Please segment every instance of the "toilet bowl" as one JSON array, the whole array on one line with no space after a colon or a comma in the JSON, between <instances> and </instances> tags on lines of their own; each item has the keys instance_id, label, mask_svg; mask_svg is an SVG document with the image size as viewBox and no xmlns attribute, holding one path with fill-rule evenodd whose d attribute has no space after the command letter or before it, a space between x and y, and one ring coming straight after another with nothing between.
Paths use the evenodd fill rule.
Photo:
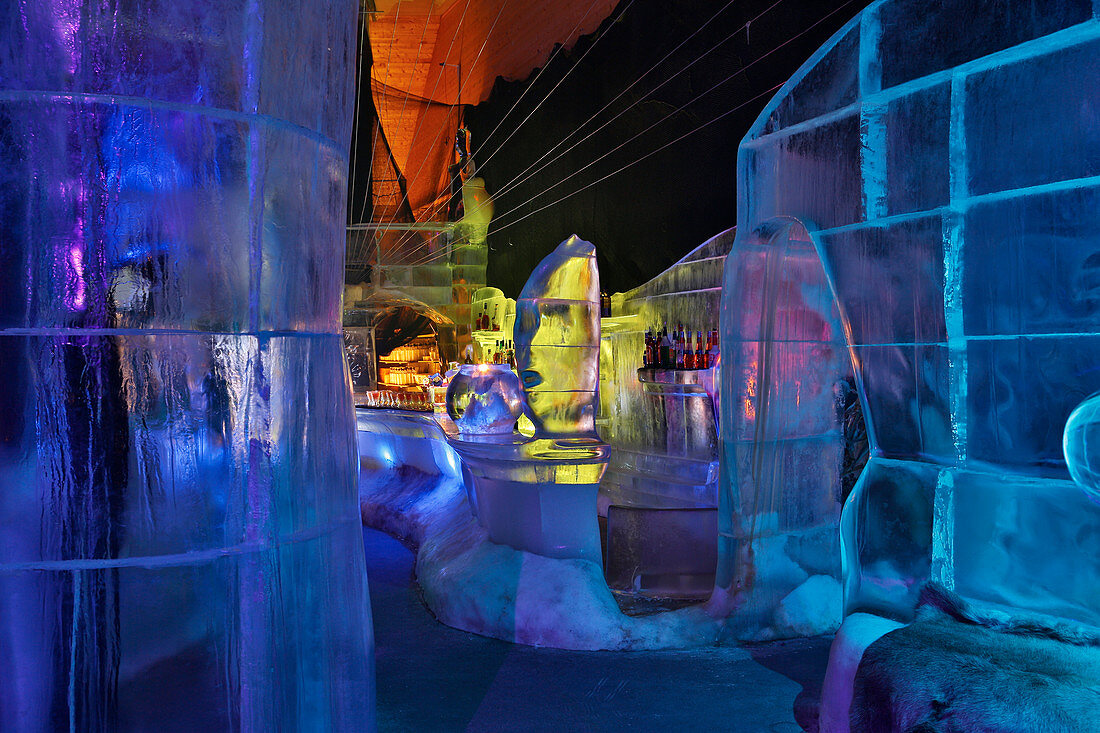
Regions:
<instances>
[{"instance_id":1,"label":"toilet bowl","mask_svg":"<svg viewBox=\"0 0 1100 733\"><path fill-rule=\"evenodd\" d=\"M595 438L533 439L517 434L472 436L455 434L447 436L449 443L462 460L477 518L493 542L549 557L585 559L603 565L597 514L597 491L609 459L608 446Z\"/></svg>"}]
</instances>

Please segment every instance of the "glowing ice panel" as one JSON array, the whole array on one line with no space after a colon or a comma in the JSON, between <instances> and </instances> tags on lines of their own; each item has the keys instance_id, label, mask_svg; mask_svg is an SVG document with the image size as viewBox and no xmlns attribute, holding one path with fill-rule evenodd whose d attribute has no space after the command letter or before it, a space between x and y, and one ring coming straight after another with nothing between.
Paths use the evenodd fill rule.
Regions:
<instances>
[{"instance_id":1,"label":"glowing ice panel","mask_svg":"<svg viewBox=\"0 0 1100 733\"><path fill-rule=\"evenodd\" d=\"M924 0L893 0L879 4L874 10L881 33L874 56L881 66L882 88L889 88L1046 35L1093 18L1092 0L1050 0L1041 6L1012 0L944 0L936 4L934 13Z\"/></svg>"},{"instance_id":2,"label":"glowing ice panel","mask_svg":"<svg viewBox=\"0 0 1100 733\"><path fill-rule=\"evenodd\" d=\"M935 215L888 224L871 225L818 235L850 333L852 344L886 344L941 343L946 341L944 302L944 237L941 216Z\"/></svg>"},{"instance_id":3,"label":"glowing ice panel","mask_svg":"<svg viewBox=\"0 0 1100 733\"><path fill-rule=\"evenodd\" d=\"M966 214L964 227L966 244L963 288L964 326L968 336L1020 334L1061 334L1094 333L1100 311L1100 186L1084 186L989 202L972 207Z\"/></svg>"},{"instance_id":4,"label":"glowing ice panel","mask_svg":"<svg viewBox=\"0 0 1100 733\"><path fill-rule=\"evenodd\" d=\"M1100 42L1094 40L1040 56L1002 65L967 77L965 91L966 162L971 194L981 194L1100 175L1100 140L1096 134L1097 118L1095 91L1100 85L1100 66L1095 62L1100 50Z\"/></svg>"}]
</instances>

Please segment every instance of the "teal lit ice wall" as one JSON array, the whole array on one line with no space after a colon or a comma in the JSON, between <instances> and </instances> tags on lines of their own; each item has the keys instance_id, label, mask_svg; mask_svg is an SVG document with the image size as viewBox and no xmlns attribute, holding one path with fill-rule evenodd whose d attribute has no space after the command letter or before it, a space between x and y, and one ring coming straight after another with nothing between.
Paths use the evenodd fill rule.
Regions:
<instances>
[{"instance_id":1,"label":"teal lit ice wall","mask_svg":"<svg viewBox=\"0 0 1100 733\"><path fill-rule=\"evenodd\" d=\"M209 0L34 0L8 3L0 21L0 574L0 730L363 730L372 728L373 694L370 620L355 488L356 454L352 408L344 379L340 318L347 167L352 105L356 3L351 1Z\"/></svg>"},{"instance_id":2,"label":"teal lit ice wall","mask_svg":"<svg viewBox=\"0 0 1100 733\"><path fill-rule=\"evenodd\" d=\"M874 3L838 33L790 79L743 140L739 154L738 241L727 265L723 309L723 553L719 583L784 584L784 578L745 548L773 526L779 534L830 520L798 509L843 499L837 481L811 488L822 502L792 487L811 445L782 454L782 435L735 411L749 401L757 417L774 383L759 382L750 350L779 354L794 342L843 345L851 358L839 360L810 355L787 367L787 400L770 404L769 419L792 426L813 418L814 401L798 401L798 389L816 394L850 374L859 390L872 458L842 512L845 610L866 610L907 619L922 581L933 577L972 599L1043 611L1100 626L1100 507L1070 481L1062 453L1062 431L1072 409L1100 387L1100 212L1100 23L1093 0L950 0L940 3L888 0ZM832 296L822 301L816 276L799 277L779 256L762 281L783 288L771 301L728 285L775 242L774 231L793 220L806 229ZM841 333L810 335L789 318L806 307L824 321L834 308ZM790 470L766 472L759 457L784 455ZM745 368L727 368L735 344L743 345ZM839 422L821 436L844 434Z\"/></svg>"}]
</instances>

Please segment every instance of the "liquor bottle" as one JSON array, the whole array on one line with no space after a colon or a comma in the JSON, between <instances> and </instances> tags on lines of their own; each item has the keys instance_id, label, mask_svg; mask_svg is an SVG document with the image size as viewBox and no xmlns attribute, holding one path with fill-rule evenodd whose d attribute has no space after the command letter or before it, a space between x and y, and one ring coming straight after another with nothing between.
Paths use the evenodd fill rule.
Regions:
<instances>
[{"instance_id":1,"label":"liquor bottle","mask_svg":"<svg viewBox=\"0 0 1100 733\"><path fill-rule=\"evenodd\" d=\"M678 328L675 343L675 361L674 368L680 370L685 369L685 351L682 328Z\"/></svg>"},{"instance_id":2,"label":"liquor bottle","mask_svg":"<svg viewBox=\"0 0 1100 733\"><path fill-rule=\"evenodd\" d=\"M651 330L647 329L645 333L642 363L643 368L649 368L653 366L654 358L653 359L654 344Z\"/></svg>"},{"instance_id":3,"label":"liquor bottle","mask_svg":"<svg viewBox=\"0 0 1100 733\"><path fill-rule=\"evenodd\" d=\"M684 365L684 369L691 370L695 368L695 363L694 352L691 346L691 333L690 328L685 332L684 351L684 356L683 361Z\"/></svg>"},{"instance_id":4,"label":"liquor bottle","mask_svg":"<svg viewBox=\"0 0 1100 733\"><path fill-rule=\"evenodd\" d=\"M708 363L707 352L704 347L703 337L701 331L697 331L696 334L695 369L704 369L708 368Z\"/></svg>"},{"instance_id":5,"label":"liquor bottle","mask_svg":"<svg viewBox=\"0 0 1100 733\"><path fill-rule=\"evenodd\" d=\"M711 336L710 338L711 344L708 350L708 367L713 367L718 364L720 351L719 342L719 333L717 329L711 330Z\"/></svg>"},{"instance_id":6,"label":"liquor bottle","mask_svg":"<svg viewBox=\"0 0 1100 733\"><path fill-rule=\"evenodd\" d=\"M662 328L659 349L659 361L658 366L661 368L671 368L674 364L673 360L674 356L674 349L672 343L669 338L666 330Z\"/></svg>"}]
</instances>

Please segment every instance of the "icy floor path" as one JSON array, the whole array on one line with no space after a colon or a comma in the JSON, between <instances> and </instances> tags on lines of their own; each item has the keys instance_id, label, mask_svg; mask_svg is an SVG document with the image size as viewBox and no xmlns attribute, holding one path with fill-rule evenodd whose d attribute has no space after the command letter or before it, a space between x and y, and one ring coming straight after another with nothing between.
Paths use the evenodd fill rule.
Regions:
<instances>
[{"instance_id":1,"label":"icy floor path","mask_svg":"<svg viewBox=\"0 0 1100 733\"><path fill-rule=\"evenodd\" d=\"M376 641L379 732L456 731L608 731L707 730L791 732L814 729L818 695L826 664L830 639L822 637L740 647L714 647L682 651L647 651L620 653L571 651L517 645L452 629L434 620L418 595L412 552L385 533L367 528L364 532Z\"/></svg>"}]
</instances>

